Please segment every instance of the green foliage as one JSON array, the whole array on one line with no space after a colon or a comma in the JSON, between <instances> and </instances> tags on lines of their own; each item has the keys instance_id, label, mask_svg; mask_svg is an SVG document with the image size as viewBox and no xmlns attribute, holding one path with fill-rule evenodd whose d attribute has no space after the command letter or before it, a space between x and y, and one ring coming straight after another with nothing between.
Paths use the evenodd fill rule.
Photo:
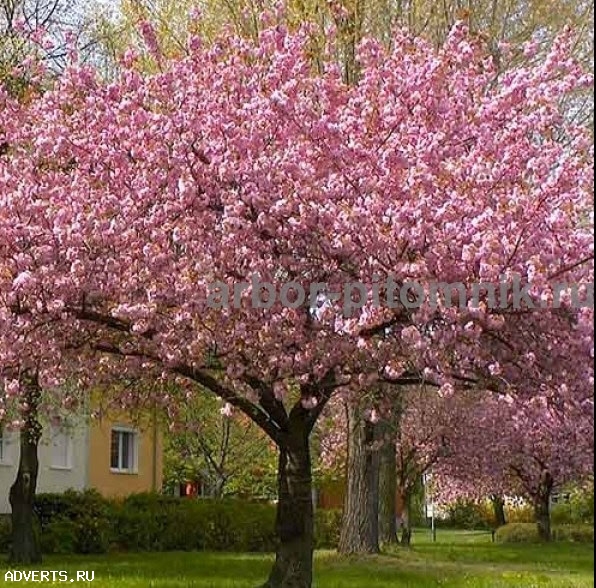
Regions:
<instances>
[{"instance_id":1,"label":"green foliage","mask_svg":"<svg viewBox=\"0 0 596 588\"><path fill-rule=\"evenodd\" d=\"M441 527L466 530L483 530L491 528L491 516L484 505L471 501L460 500L448 506L446 518L439 523Z\"/></svg>"},{"instance_id":2,"label":"green foliage","mask_svg":"<svg viewBox=\"0 0 596 588\"><path fill-rule=\"evenodd\" d=\"M135 494L122 501L105 499L95 492L68 492L63 495L45 494L37 496L35 510L42 524L42 543L45 553L65 554L70 553L105 553L112 548L123 551L197 551L268 552L275 550L275 505L268 503L254 503L236 500L191 500L153 494ZM324 533L330 534L326 526Z\"/></svg>"},{"instance_id":3,"label":"green foliage","mask_svg":"<svg viewBox=\"0 0 596 588\"><path fill-rule=\"evenodd\" d=\"M270 504L251 503L232 500L215 501L211 500L187 500L148 494L130 496L122 505L117 515L118 537L118 549L130 551L201 551L269 552L275 549L275 507Z\"/></svg>"},{"instance_id":4,"label":"green foliage","mask_svg":"<svg viewBox=\"0 0 596 588\"><path fill-rule=\"evenodd\" d=\"M539 543L540 540L536 524L532 523L508 523L508 524L498 529L495 534L495 539L497 543Z\"/></svg>"},{"instance_id":5,"label":"green foliage","mask_svg":"<svg viewBox=\"0 0 596 588\"><path fill-rule=\"evenodd\" d=\"M77 523L67 519L59 518L52 522L48 522L42 532L41 537L41 545L42 553L47 554L57 554L61 555L77 553Z\"/></svg>"},{"instance_id":6,"label":"green foliage","mask_svg":"<svg viewBox=\"0 0 596 588\"><path fill-rule=\"evenodd\" d=\"M316 549L334 549L338 547L342 521L342 510L323 510L321 509L316 512L315 523Z\"/></svg>"},{"instance_id":7,"label":"green foliage","mask_svg":"<svg viewBox=\"0 0 596 588\"><path fill-rule=\"evenodd\" d=\"M69 553L94 554L105 553L109 548L112 538L112 522L115 511L115 505L102 497L96 490L88 490L81 492L70 490L62 494L41 494L36 497L34 509L41 526L42 548L45 553Z\"/></svg>"},{"instance_id":8,"label":"green foliage","mask_svg":"<svg viewBox=\"0 0 596 588\"><path fill-rule=\"evenodd\" d=\"M267 437L248 419L237 412L230 417L221 414L221 401L206 392L180 405L177 417L180 427L172 432L168 432L165 439L164 468L164 487L173 491L179 484L200 481L207 493L215 498L232 497L272 500L277 496L277 452Z\"/></svg>"},{"instance_id":9,"label":"green foliage","mask_svg":"<svg viewBox=\"0 0 596 588\"><path fill-rule=\"evenodd\" d=\"M528 504L518 504L520 505L510 506L506 507L506 517L508 522L513 524L518 523L525 523L529 524L535 522L535 515L534 510L532 506Z\"/></svg>"},{"instance_id":10,"label":"green foliage","mask_svg":"<svg viewBox=\"0 0 596 588\"><path fill-rule=\"evenodd\" d=\"M593 487L589 488L574 488L570 490L570 498L569 503L564 503L556 504L552 510L552 519L554 524L567 524L571 525L582 524L589 524L594 525L594 494Z\"/></svg>"},{"instance_id":11,"label":"green foliage","mask_svg":"<svg viewBox=\"0 0 596 588\"><path fill-rule=\"evenodd\" d=\"M536 524L532 523L510 523L500 528L496 532L495 538L498 543L539 543L540 539ZM594 542L594 527L591 525L562 525L554 526L552 530L553 541L562 542L590 543Z\"/></svg>"},{"instance_id":12,"label":"green foliage","mask_svg":"<svg viewBox=\"0 0 596 588\"><path fill-rule=\"evenodd\" d=\"M196 551L265 553L274 551L277 544L275 532L276 506L271 503L250 502L232 499L217 500L205 499L185 499L149 493L135 494L119 501L104 498L96 492L69 492L62 494L41 494L36 497L35 511L42 524L42 547L46 554L78 554L105 553L111 550L133 552ZM342 512L318 510L315 519L317 548L333 549L338 545ZM6 542L10 536L9 527L5 532ZM0 527L0 546L2 541L2 527Z\"/></svg>"},{"instance_id":13,"label":"green foliage","mask_svg":"<svg viewBox=\"0 0 596 588\"><path fill-rule=\"evenodd\" d=\"M560 542L587 543L594 543L594 526L589 524L575 524L573 525L558 525L553 528L553 540Z\"/></svg>"},{"instance_id":14,"label":"green foliage","mask_svg":"<svg viewBox=\"0 0 596 588\"><path fill-rule=\"evenodd\" d=\"M419 486L413 494L411 499L410 514L410 523L412 527L425 527L427 524L424 491L422 483Z\"/></svg>"}]
</instances>

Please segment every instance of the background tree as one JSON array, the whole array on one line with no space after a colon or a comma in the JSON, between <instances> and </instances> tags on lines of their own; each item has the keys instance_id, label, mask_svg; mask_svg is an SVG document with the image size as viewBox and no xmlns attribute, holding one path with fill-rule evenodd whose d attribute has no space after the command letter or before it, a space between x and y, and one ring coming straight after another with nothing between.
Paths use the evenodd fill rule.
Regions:
<instances>
[{"instance_id":1,"label":"background tree","mask_svg":"<svg viewBox=\"0 0 596 588\"><path fill-rule=\"evenodd\" d=\"M377 432L379 441L379 538L381 545L398 544L398 534L397 515L398 511L397 494L398 483L397 468L397 440L399 433L403 403L402 393L389 396L389 403L380 414Z\"/></svg>"},{"instance_id":2,"label":"background tree","mask_svg":"<svg viewBox=\"0 0 596 588\"><path fill-rule=\"evenodd\" d=\"M228 495L241 495L251 498L272 499L276 497L274 448L268 438L245 415L236 413L212 395L203 394L192 398L176 411L175 423L166 436L165 459L165 484L170 487L189 482L200 482L206 494L218 499Z\"/></svg>"},{"instance_id":3,"label":"background tree","mask_svg":"<svg viewBox=\"0 0 596 588\"><path fill-rule=\"evenodd\" d=\"M371 416L371 409L367 407L369 400L365 396L361 403L347 403L346 408L347 456L346 467L346 486L342 525L338 549L341 554L376 553L380 552L379 535L379 479L380 469L377 427L377 419Z\"/></svg>"},{"instance_id":4,"label":"background tree","mask_svg":"<svg viewBox=\"0 0 596 588\"><path fill-rule=\"evenodd\" d=\"M73 0L1 0L0 5L0 87L14 99L26 103L34 99L66 65L69 46L79 48L84 56L91 45L86 34L84 12L81 3ZM35 361L26 366L13 361L3 375L7 381L2 409L2 418L11 413L15 419L20 436L20 453L17 477L10 490L10 502L12 509L12 538L10 560L15 563L29 564L41 562L41 553L38 533L35 527L33 504L37 482L38 469L38 449L44 415L38 413L43 393L39 385L37 374L38 367ZM15 389L22 387L24 399L20 406L11 406L15 393L6 390L11 386ZM10 144L0 141L0 154L10 156Z\"/></svg>"},{"instance_id":5,"label":"background tree","mask_svg":"<svg viewBox=\"0 0 596 588\"><path fill-rule=\"evenodd\" d=\"M33 509L39 468L38 451L42 430L38 412L42 392L36 374L24 374L20 377L20 385L23 389L22 397L23 407L21 413L22 425L20 429L20 446L19 463L16 480L10 488L9 499L12 511L11 523L12 529L12 538L9 556L9 562L15 564L32 564L41 562L41 554L39 530L34 519Z\"/></svg>"},{"instance_id":6,"label":"background tree","mask_svg":"<svg viewBox=\"0 0 596 588\"><path fill-rule=\"evenodd\" d=\"M290 0L279 15L289 25L295 27L307 22L315 26L316 35L313 42L319 58L323 55L329 28L334 25L343 37L341 44L345 51L334 54L345 63L364 35L380 39L387 47L392 45L395 27L406 27L412 34L429 39L436 47L441 47L456 22L464 20L473 32L486 38L502 71L543 58L555 37L566 27L574 28L578 36L574 50L587 68L592 67L593 45L593 31L590 25L593 19L594 5L591 0L565 0L561 2L550 0L507 0L500 2L493 0L480 0L476 2L449 0L439 3L428 0L339 0L332 2L317 0ZM179 55L185 52L189 36L198 33L208 41L212 41L224 27L232 27L238 34L255 37L267 24L263 11L276 9L275 2L255 2L251 0L217 0L205 4L196 0L185 0L176 3L171 0L121 0L118 11L102 22L111 54L115 58L130 46L143 40L137 23L144 21L153 22L164 53L168 55ZM522 45L536 38L536 52L524 53Z\"/></svg>"},{"instance_id":7,"label":"background tree","mask_svg":"<svg viewBox=\"0 0 596 588\"><path fill-rule=\"evenodd\" d=\"M593 471L593 399L588 396L572 399L565 394L553 404L540 395L530 400L488 398L471 410L467 428L461 430L461 436L454 444L454 451L439 465L438 472L439 486L444 496L483 499L492 495L492 489L498 489L498 495L522 496L533 506L539 535L545 541L551 540L551 502L553 494L572 482L580 484L590 479Z\"/></svg>"}]
</instances>

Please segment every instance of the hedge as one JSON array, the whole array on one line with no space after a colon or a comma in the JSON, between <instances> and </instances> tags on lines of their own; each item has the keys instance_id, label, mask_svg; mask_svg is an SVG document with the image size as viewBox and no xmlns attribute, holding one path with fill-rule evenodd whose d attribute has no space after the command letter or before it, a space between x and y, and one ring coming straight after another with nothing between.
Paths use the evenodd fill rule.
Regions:
<instances>
[{"instance_id":1,"label":"hedge","mask_svg":"<svg viewBox=\"0 0 596 588\"><path fill-rule=\"evenodd\" d=\"M64 494L42 494L37 496L34 508L41 528L42 551L48 554L99 554L111 551L135 552L152 551L218 551L241 552L273 552L277 544L275 532L276 507L272 504L232 500L191 500L152 494L137 494L122 500L109 500L94 491L76 492L70 491ZM317 548L334 548L338 543L342 513L334 511L317 511L315 523ZM10 539L10 526L5 522L0 528L0 550L7 551Z\"/></svg>"},{"instance_id":2,"label":"hedge","mask_svg":"<svg viewBox=\"0 0 596 588\"><path fill-rule=\"evenodd\" d=\"M446 517L438 522L439 527L466 530L481 530L496 529L497 526L492 505L488 501L484 502L465 501L461 500L448 505L446 509ZM594 522L593 497L588 496L577 498L568 504L557 504L552 507L551 519L554 526L585 524L593 526ZM518 505L509 505L505 507L507 522L511 524L525 523L532 524L536 521L533 507L527 503Z\"/></svg>"},{"instance_id":3,"label":"hedge","mask_svg":"<svg viewBox=\"0 0 596 588\"><path fill-rule=\"evenodd\" d=\"M495 539L497 543L539 543L540 539L536 523L510 523L496 530ZM555 525L552 529L552 535L553 541L561 542L594 543L594 526L586 524L577 524L575 525Z\"/></svg>"}]
</instances>

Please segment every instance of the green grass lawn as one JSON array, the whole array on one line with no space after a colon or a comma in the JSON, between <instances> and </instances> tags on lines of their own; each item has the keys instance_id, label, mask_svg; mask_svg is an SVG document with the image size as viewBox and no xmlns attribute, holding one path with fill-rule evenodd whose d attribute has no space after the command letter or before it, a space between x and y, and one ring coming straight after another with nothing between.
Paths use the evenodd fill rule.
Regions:
<instances>
[{"instance_id":1,"label":"green grass lawn","mask_svg":"<svg viewBox=\"0 0 596 588\"><path fill-rule=\"evenodd\" d=\"M411 550L398 550L379 557L343 559L329 552L318 553L315 586L323 588L431 588L499 588L504 587L531 588L535 587L582 588L594 586L594 569L593 546L565 544L547 545L495 545L488 534L439 531L437 543L431 543L428 532L417 532ZM95 581L89 585L98 588L114 587L131 588L256 588L265 578L271 562L271 557L246 555L190 553L149 553L145 554L119 554L97 557L48 557L39 570L66 570L75 578L77 570L95 571ZM0 567L0 585L11 585L3 581L7 567L4 563Z\"/></svg>"}]
</instances>

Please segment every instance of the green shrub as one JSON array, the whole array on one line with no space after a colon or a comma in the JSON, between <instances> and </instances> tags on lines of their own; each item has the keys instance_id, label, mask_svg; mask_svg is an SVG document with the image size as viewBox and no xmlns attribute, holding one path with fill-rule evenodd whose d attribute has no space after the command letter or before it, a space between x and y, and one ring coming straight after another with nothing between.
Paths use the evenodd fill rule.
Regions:
<instances>
[{"instance_id":1,"label":"green shrub","mask_svg":"<svg viewBox=\"0 0 596 588\"><path fill-rule=\"evenodd\" d=\"M495 533L495 539L497 543L536 543L540 542L537 526L535 523L508 523L508 524L497 529Z\"/></svg>"},{"instance_id":2,"label":"green shrub","mask_svg":"<svg viewBox=\"0 0 596 588\"><path fill-rule=\"evenodd\" d=\"M496 530L495 538L497 543L539 543L540 540L536 523L510 523ZM554 541L565 542L590 543L594 542L594 527L591 525L580 525L554 525L552 531L552 537Z\"/></svg>"},{"instance_id":3,"label":"green shrub","mask_svg":"<svg viewBox=\"0 0 596 588\"><path fill-rule=\"evenodd\" d=\"M275 531L276 511L275 506L271 504L258 504L235 501L227 501L219 503L219 507L224 513L229 525L228 537L232 539L229 545L230 550L242 552L270 552L275 550L277 543Z\"/></svg>"},{"instance_id":4,"label":"green shrub","mask_svg":"<svg viewBox=\"0 0 596 588\"><path fill-rule=\"evenodd\" d=\"M473 530L485 530L491 528L491 522L484 505L471 501L460 500L452 504L447 507L447 516L439 523L443 527L456 529Z\"/></svg>"},{"instance_id":5,"label":"green shrub","mask_svg":"<svg viewBox=\"0 0 596 588\"><path fill-rule=\"evenodd\" d=\"M110 518L93 514L89 514L78 517L75 521L75 552L81 554L102 554L108 552L113 539L114 528Z\"/></svg>"},{"instance_id":6,"label":"green shrub","mask_svg":"<svg viewBox=\"0 0 596 588\"><path fill-rule=\"evenodd\" d=\"M594 493L591 489L572 489L570 492L570 501L566 503L555 504L552 509L552 519L554 523L562 525L572 525L583 524L594 525Z\"/></svg>"},{"instance_id":7,"label":"green shrub","mask_svg":"<svg viewBox=\"0 0 596 588\"><path fill-rule=\"evenodd\" d=\"M177 503L182 501L173 497L162 496L155 494L140 494L128 496L119 506L115 515L115 525L118 530L116 540L118 548L130 551L152 551L185 550L185 542L191 543L193 538L185 531L189 523L180 516L177 516ZM174 533L176 526L180 529L179 534Z\"/></svg>"},{"instance_id":8,"label":"green shrub","mask_svg":"<svg viewBox=\"0 0 596 588\"><path fill-rule=\"evenodd\" d=\"M58 518L53 521L47 521L41 533L41 545L42 553L47 554L56 554L63 555L77 553L76 545L77 527L76 523L70 520L62 518Z\"/></svg>"},{"instance_id":9,"label":"green shrub","mask_svg":"<svg viewBox=\"0 0 596 588\"><path fill-rule=\"evenodd\" d=\"M553 538L555 541L581 543L594 543L594 526L589 524L575 524L573 525L558 525L553 528Z\"/></svg>"},{"instance_id":10,"label":"green shrub","mask_svg":"<svg viewBox=\"0 0 596 588\"><path fill-rule=\"evenodd\" d=\"M315 518L316 549L334 549L338 547L341 529L342 519L342 510L317 510Z\"/></svg>"},{"instance_id":11,"label":"green shrub","mask_svg":"<svg viewBox=\"0 0 596 588\"><path fill-rule=\"evenodd\" d=\"M277 545L275 530L276 508L273 504L234 500L184 499L154 494L136 494L119 501L104 498L96 492L70 492L62 495L52 494L39 495L36 499L35 510L41 522L43 550L47 553L66 554L70 553L93 554L104 553L112 549L131 552L188 551L273 552ZM333 548L337 546L341 524L341 511L318 511L316 518L316 545L321 548Z\"/></svg>"},{"instance_id":12,"label":"green shrub","mask_svg":"<svg viewBox=\"0 0 596 588\"><path fill-rule=\"evenodd\" d=\"M47 526L54 521L66 516L71 507L73 499L71 491L61 494L48 493L36 495L34 505L34 511L41 526L43 532Z\"/></svg>"},{"instance_id":13,"label":"green shrub","mask_svg":"<svg viewBox=\"0 0 596 588\"><path fill-rule=\"evenodd\" d=\"M99 554L108 552L113 538L114 527L113 522L115 510L115 504L105 498L95 490L88 490L81 492L70 490L62 494L41 494L36 497L34 509L41 526L41 536L42 546L46 543L45 552L50 553L62 553Z\"/></svg>"},{"instance_id":14,"label":"green shrub","mask_svg":"<svg viewBox=\"0 0 596 588\"><path fill-rule=\"evenodd\" d=\"M535 522L535 515L533 507L528 504L518 504L518 505L506 507L506 516L507 522L511 524L520 523L525 523L529 524Z\"/></svg>"},{"instance_id":15,"label":"green shrub","mask_svg":"<svg viewBox=\"0 0 596 588\"><path fill-rule=\"evenodd\" d=\"M275 549L275 507L271 505L234 500L190 500L152 495L134 495L123 502L117 515L119 531L117 541L119 549L131 551L167 551L174 550L191 551L195 550L253 552L268 552Z\"/></svg>"}]
</instances>

